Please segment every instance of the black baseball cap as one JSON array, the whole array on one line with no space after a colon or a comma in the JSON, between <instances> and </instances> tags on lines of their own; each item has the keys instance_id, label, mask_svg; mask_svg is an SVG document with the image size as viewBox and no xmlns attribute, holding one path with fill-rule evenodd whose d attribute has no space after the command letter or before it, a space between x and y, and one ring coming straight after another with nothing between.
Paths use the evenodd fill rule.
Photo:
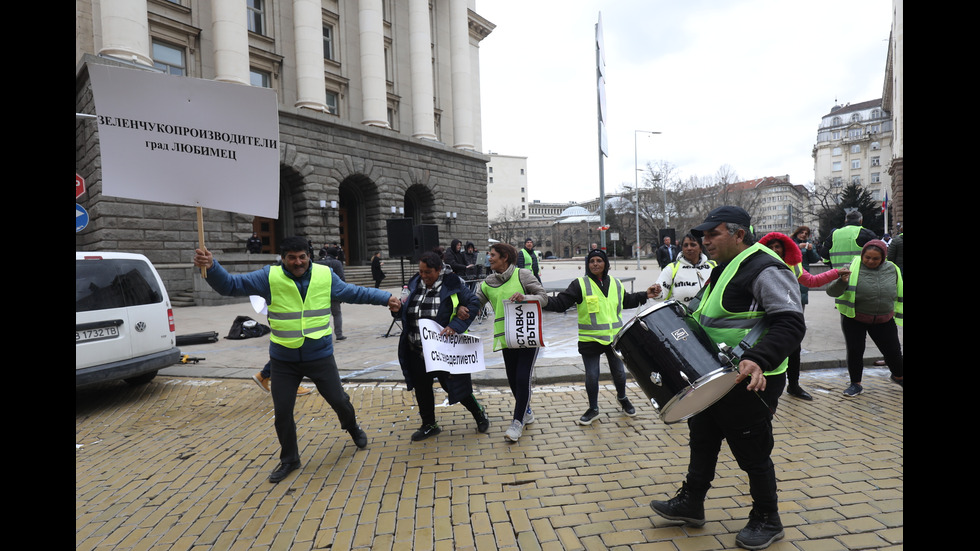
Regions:
<instances>
[{"instance_id":1,"label":"black baseball cap","mask_svg":"<svg viewBox=\"0 0 980 551\"><path fill-rule=\"evenodd\" d=\"M750 226L751 217L746 210L736 206L723 206L715 209L710 212L703 223L693 228L692 233L698 236L702 235L704 231L717 227L720 223L733 223L748 227Z\"/></svg>"}]
</instances>

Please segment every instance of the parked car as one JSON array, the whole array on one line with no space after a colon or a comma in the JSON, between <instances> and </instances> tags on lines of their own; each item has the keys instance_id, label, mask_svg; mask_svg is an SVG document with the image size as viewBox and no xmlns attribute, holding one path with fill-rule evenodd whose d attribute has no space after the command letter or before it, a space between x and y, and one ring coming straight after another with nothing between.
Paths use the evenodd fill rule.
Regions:
<instances>
[{"instance_id":1,"label":"parked car","mask_svg":"<svg viewBox=\"0 0 980 551\"><path fill-rule=\"evenodd\" d=\"M90 384L121 379L132 385L144 384L152 380L160 369L177 363L180 359L180 352L176 345L176 336L172 306L163 282L153 265L144 255L118 252L76 252L75 274L76 286L76 388Z\"/></svg>"}]
</instances>

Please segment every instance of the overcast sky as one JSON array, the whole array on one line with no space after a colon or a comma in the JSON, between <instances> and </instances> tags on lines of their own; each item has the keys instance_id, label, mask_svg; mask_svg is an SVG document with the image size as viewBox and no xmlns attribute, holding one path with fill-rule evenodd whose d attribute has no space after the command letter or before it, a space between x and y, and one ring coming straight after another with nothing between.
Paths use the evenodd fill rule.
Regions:
<instances>
[{"instance_id":1,"label":"overcast sky","mask_svg":"<svg viewBox=\"0 0 980 551\"><path fill-rule=\"evenodd\" d=\"M527 157L529 198L544 201L585 201L599 196L595 29L601 13L605 55L608 156L603 162L606 194L634 181L634 138L638 165L665 160L676 166L680 178L713 175L726 164L743 180L789 174L791 183L810 184L814 178L811 153L820 119L834 106L881 98L891 19L891 0L825 0L821 2L766 0L477 0L477 12L497 26L480 45L483 151ZM651 136L636 130L662 132Z\"/></svg>"}]
</instances>

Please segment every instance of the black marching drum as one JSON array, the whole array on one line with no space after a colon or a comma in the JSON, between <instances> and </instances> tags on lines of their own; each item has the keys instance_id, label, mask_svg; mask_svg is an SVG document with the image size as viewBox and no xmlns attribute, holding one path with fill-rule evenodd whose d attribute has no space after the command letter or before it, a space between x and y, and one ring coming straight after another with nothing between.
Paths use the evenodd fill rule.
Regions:
<instances>
[{"instance_id":1,"label":"black marching drum","mask_svg":"<svg viewBox=\"0 0 980 551\"><path fill-rule=\"evenodd\" d=\"M732 357L722 351L709 337L687 308L677 301L669 300L641 311L621 329L613 343L613 348L617 351L643 391L658 411L662 420L668 424L685 420L706 409L727 394L734 386L738 370Z\"/></svg>"}]
</instances>

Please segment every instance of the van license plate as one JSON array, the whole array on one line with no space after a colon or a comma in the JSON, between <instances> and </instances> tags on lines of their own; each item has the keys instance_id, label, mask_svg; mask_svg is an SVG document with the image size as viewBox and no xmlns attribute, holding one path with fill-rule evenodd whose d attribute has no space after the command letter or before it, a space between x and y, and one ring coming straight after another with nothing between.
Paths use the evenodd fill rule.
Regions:
<instances>
[{"instance_id":1,"label":"van license plate","mask_svg":"<svg viewBox=\"0 0 980 551\"><path fill-rule=\"evenodd\" d=\"M105 327L82 330L76 330L76 344L79 343L105 339L117 338L119 335L118 327L114 326Z\"/></svg>"}]
</instances>

